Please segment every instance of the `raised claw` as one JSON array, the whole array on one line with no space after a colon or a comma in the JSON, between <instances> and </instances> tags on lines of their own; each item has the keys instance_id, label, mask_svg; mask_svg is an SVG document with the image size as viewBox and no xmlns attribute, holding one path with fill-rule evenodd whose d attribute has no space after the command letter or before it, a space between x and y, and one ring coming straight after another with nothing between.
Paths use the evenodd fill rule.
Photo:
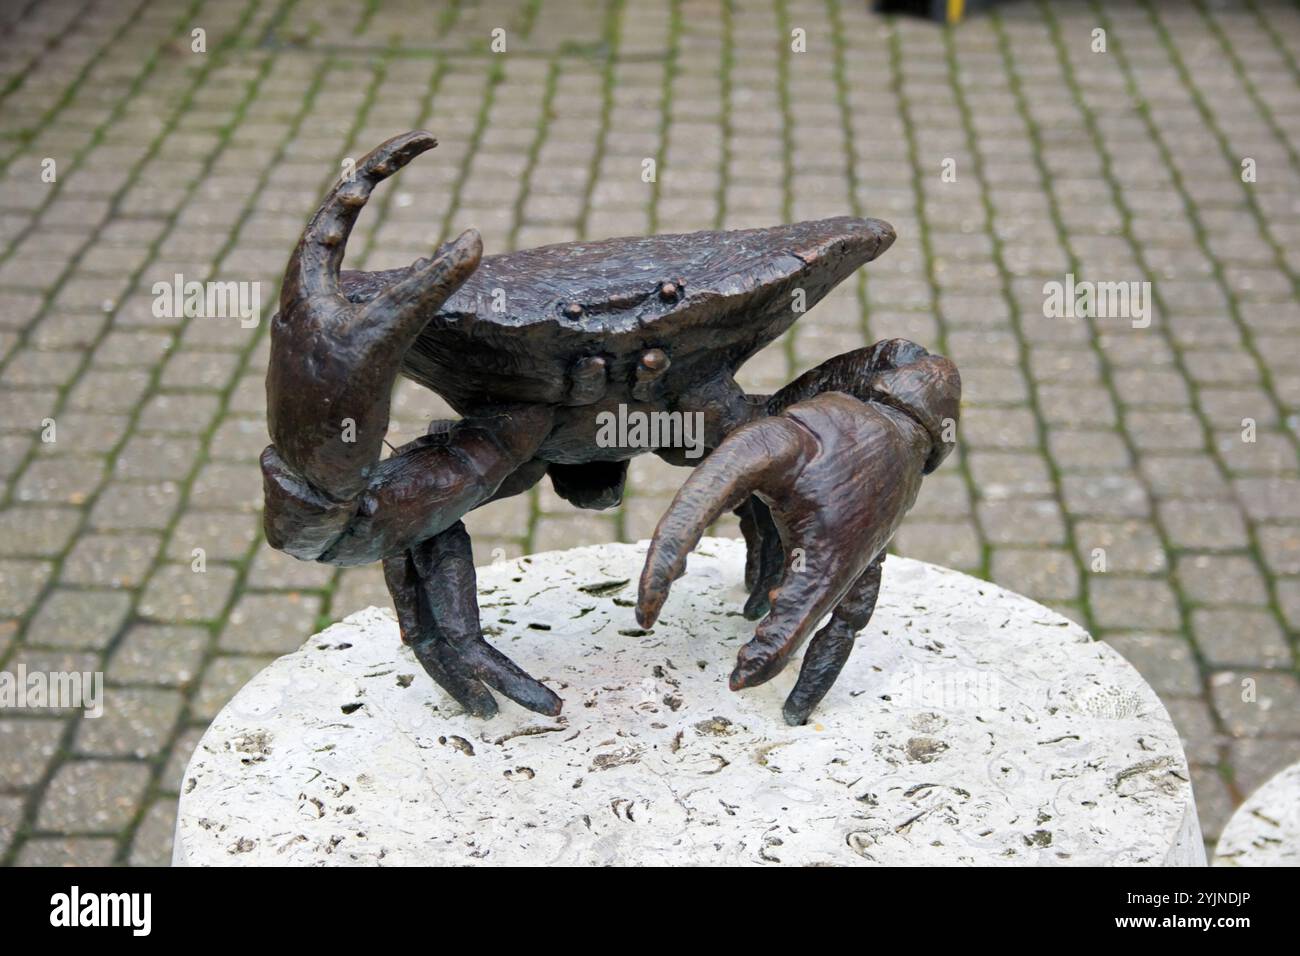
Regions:
<instances>
[{"instance_id":1,"label":"raised claw","mask_svg":"<svg viewBox=\"0 0 1300 956\"><path fill-rule=\"evenodd\" d=\"M278 314L272 319L272 353L267 376L268 424L273 444L288 469L335 502L353 499L366 485L379 458L388 424L390 394L404 355L430 318L479 266L483 245L477 232L469 229L367 303L351 303L341 291L339 276L347 239L374 186L436 143L431 134L419 131L392 138L361 159L352 176L339 179L306 227L285 271Z\"/></svg>"},{"instance_id":2,"label":"raised claw","mask_svg":"<svg viewBox=\"0 0 1300 956\"><path fill-rule=\"evenodd\" d=\"M385 577L396 606L403 637L431 677L473 716L490 719L499 710L489 686L527 709L549 716L559 715L563 702L556 694L483 639L476 596L476 579L469 536L460 521L401 556L384 561Z\"/></svg>"},{"instance_id":3,"label":"raised claw","mask_svg":"<svg viewBox=\"0 0 1300 956\"><path fill-rule=\"evenodd\" d=\"M741 649L729 683L733 690L758 685L777 675L819 622L849 597L859 605L875 600L868 568L878 560L916 497L925 467L933 460L945 421L956 418L960 389L955 368L944 358L926 355L904 367L880 369L862 391L867 401L838 391L823 392L785 406L779 414L746 425L729 435L687 480L655 530L641 578L637 614L642 627L650 627L658 617L673 581L684 571L686 559L704 531L725 510L737 508L753 494L770 509L784 547L784 566L780 581L771 593L771 611ZM809 672L787 703L787 719L803 721L840 671L852 641L845 630L859 615L849 606L838 622L834 618L804 663Z\"/></svg>"},{"instance_id":4,"label":"raised claw","mask_svg":"<svg viewBox=\"0 0 1300 956\"><path fill-rule=\"evenodd\" d=\"M281 291L281 309L287 311L299 301L305 301L317 308L347 306L346 301L341 294L338 280L347 240L362 208L368 200L375 186L423 152L436 147L437 141L429 132L420 130L402 134L385 141L360 160L351 174L344 173L327 194L306 227L289 261Z\"/></svg>"}]
</instances>

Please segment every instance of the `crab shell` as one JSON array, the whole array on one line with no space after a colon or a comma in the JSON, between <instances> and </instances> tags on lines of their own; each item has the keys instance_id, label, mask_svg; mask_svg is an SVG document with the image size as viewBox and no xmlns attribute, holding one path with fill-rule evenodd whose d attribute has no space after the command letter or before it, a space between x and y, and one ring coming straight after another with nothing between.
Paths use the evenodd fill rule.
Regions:
<instances>
[{"instance_id":1,"label":"crab shell","mask_svg":"<svg viewBox=\"0 0 1300 956\"><path fill-rule=\"evenodd\" d=\"M645 400L651 379L655 396L678 394L724 369L729 373L783 332L845 277L889 248L896 236L891 226L881 220L839 217L772 228L623 238L551 245L483 258L476 272L433 315L403 359L403 374L437 392L460 413L497 402L531 402L576 406L603 400ZM341 277L342 292L353 302L365 302L411 271L403 269L372 273L344 272Z\"/></svg>"}]
</instances>

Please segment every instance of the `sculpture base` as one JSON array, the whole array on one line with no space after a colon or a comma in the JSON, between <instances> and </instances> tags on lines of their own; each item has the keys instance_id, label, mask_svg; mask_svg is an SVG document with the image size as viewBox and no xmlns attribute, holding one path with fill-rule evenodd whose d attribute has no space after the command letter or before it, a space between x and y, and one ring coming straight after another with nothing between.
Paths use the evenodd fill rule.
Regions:
<instances>
[{"instance_id":1,"label":"sculpture base","mask_svg":"<svg viewBox=\"0 0 1300 956\"><path fill-rule=\"evenodd\" d=\"M744 548L739 540L705 539L652 632L638 630L632 608L645 545L605 545L528 557L480 569L480 600L488 639L566 699L561 718L541 718L502 699L501 714L487 723L468 717L430 681L403 645L390 612L371 607L336 624L263 671L230 702L206 732L184 775L174 862L189 865L548 864L817 864L1200 865L1206 862L1180 739L1157 696L1117 653L1049 609L983 581L914 560L889 558L877 611L839 680L805 727L787 727L780 712L798 665L762 687L733 694L726 686L737 650L754 629L741 615Z\"/></svg>"}]
</instances>

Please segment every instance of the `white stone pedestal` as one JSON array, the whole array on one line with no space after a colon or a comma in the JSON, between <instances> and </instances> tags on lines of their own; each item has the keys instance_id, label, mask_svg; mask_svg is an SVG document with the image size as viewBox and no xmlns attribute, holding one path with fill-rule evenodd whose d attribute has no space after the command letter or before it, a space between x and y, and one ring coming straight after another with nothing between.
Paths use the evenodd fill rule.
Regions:
<instances>
[{"instance_id":1,"label":"white stone pedestal","mask_svg":"<svg viewBox=\"0 0 1300 956\"><path fill-rule=\"evenodd\" d=\"M543 718L502 699L502 712L488 723L465 716L430 680L403 646L390 612L372 608L356 613L265 669L230 702L203 736L182 783L174 862L188 865L545 864L823 864L1194 865L1206 862L1180 739L1157 696L1119 655L1052 611L998 587L943 568L898 558L887 560L879 606L843 674L805 727L789 728L780 713L798 664L764 687L733 694L726 684L737 650L754 628L741 617L743 544L706 538L651 633L638 630L632 608L645 545L598 546L541 554L480 569L480 599L489 640L566 699L560 719Z\"/></svg>"},{"instance_id":2,"label":"white stone pedestal","mask_svg":"<svg viewBox=\"0 0 1300 956\"><path fill-rule=\"evenodd\" d=\"M1300 866L1300 763L1296 763L1282 771L1268 781L1239 807L1226 825L1215 850L1214 866Z\"/></svg>"}]
</instances>

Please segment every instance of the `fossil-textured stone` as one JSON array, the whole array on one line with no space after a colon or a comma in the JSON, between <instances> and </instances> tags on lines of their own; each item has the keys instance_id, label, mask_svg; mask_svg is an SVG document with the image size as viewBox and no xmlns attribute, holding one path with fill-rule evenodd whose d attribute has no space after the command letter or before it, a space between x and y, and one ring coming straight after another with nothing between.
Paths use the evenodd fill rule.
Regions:
<instances>
[{"instance_id":1,"label":"fossil-textured stone","mask_svg":"<svg viewBox=\"0 0 1300 956\"><path fill-rule=\"evenodd\" d=\"M1229 820L1216 847L1213 861L1216 866L1300 866L1300 763L1295 763L1274 776L1244 802Z\"/></svg>"},{"instance_id":2,"label":"fossil-textured stone","mask_svg":"<svg viewBox=\"0 0 1300 956\"><path fill-rule=\"evenodd\" d=\"M848 665L807 726L789 728L780 713L795 667L760 688L732 694L725 685L738 647L753 629L741 616L743 544L706 538L651 632L637 630L631 608L645 544L585 547L480 568L480 594L487 636L566 699L560 719L543 718L503 701L501 715L486 723L467 716L421 672L388 612L370 607L335 625L265 669L231 701L205 733L182 781L175 861L184 864L648 863L923 864L1204 864L1202 841L1179 737L1156 695L1118 654L1054 612L1012 593L947 569L899 558L887 560L879 606Z\"/></svg>"}]
</instances>

